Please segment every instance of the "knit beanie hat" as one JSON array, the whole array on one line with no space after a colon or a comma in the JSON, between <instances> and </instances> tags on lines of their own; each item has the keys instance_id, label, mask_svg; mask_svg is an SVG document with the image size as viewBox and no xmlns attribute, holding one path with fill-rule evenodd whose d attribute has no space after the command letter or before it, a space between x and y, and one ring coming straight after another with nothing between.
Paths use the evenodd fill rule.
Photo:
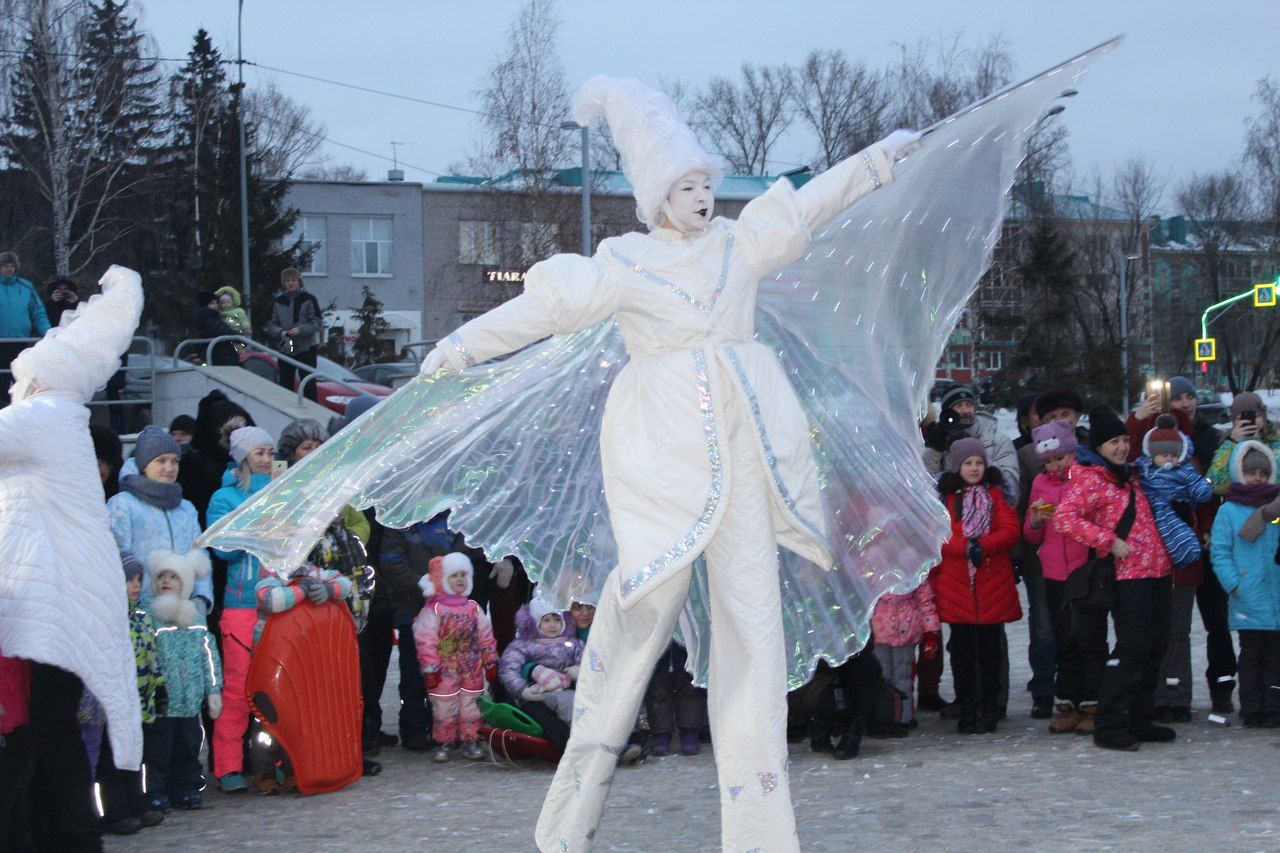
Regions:
<instances>
[{"instance_id":1,"label":"knit beanie hat","mask_svg":"<svg viewBox=\"0 0 1280 853\"><path fill-rule=\"evenodd\" d=\"M211 291L207 290L199 290L196 295L196 304L200 307L205 307L217 299L216 295Z\"/></svg>"},{"instance_id":2,"label":"knit beanie hat","mask_svg":"<svg viewBox=\"0 0 1280 853\"><path fill-rule=\"evenodd\" d=\"M947 471L958 473L965 460L972 456L980 456L984 462L989 464L984 445L981 440L974 438L963 438L954 442L950 447L947 454Z\"/></svg>"},{"instance_id":3,"label":"knit beanie hat","mask_svg":"<svg viewBox=\"0 0 1280 853\"><path fill-rule=\"evenodd\" d=\"M1127 435L1126 425L1111 407L1104 404L1093 407L1088 413L1089 421L1089 445L1090 449L1096 450L1108 441L1118 436Z\"/></svg>"},{"instance_id":4,"label":"knit beanie hat","mask_svg":"<svg viewBox=\"0 0 1280 853\"><path fill-rule=\"evenodd\" d=\"M18 254L12 251L0 252L0 265L11 264L15 265L15 267L20 266Z\"/></svg>"},{"instance_id":5,"label":"knit beanie hat","mask_svg":"<svg viewBox=\"0 0 1280 853\"><path fill-rule=\"evenodd\" d=\"M324 427L317 421L312 419L297 419L288 424L281 433L276 446L276 459L292 462L294 454L301 443L306 440L325 441L327 437Z\"/></svg>"},{"instance_id":6,"label":"knit beanie hat","mask_svg":"<svg viewBox=\"0 0 1280 853\"><path fill-rule=\"evenodd\" d=\"M944 393L940 401L940 410L945 410L951 408L957 403L966 400L976 402L976 397L973 389L966 385L956 385Z\"/></svg>"},{"instance_id":7,"label":"knit beanie hat","mask_svg":"<svg viewBox=\"0 0 1280 853\"><path fill-rule=\"evenodd\" d=\"M135 554L131 551L124 549L120 549L119 553L125 578L129 580L135 577L139 577L143 574L144 566L143 561Z\"/></svg>"},{"instance_id":8,"label":"knit beanie hat","mask_svg":"<svg viewBox=\"0 0 1280 853\"><path fill-rule=\"evenodd\" d=\"M154 425L147 425L138 435L133 454L139 473L144 472L147 466L157 457L164 454L171 454L180 455L181 449L177 441L164 428Z\"/></svg>"},{"instance_id":9,"label":"knit beanie hat","mask_svg":"<svg viewBox=\"0 0 1280 853\"><path fill-rule=\"evenodd\" d=\"M550 614L560 617L563 626L565 622L563 611L558 607L540 598L534 598L529 604L529 611L535 627L541 634L540 624L543 617Z\"/></svg>"},{"instance_id":10,"label":"knit beanie hat","mask_svg":"<svg viewBox=\"0 0 1280 853\"><path fill-rule=\"evenodd\" d=\"M1043 418L1056 409L1069 408L1079 413L1084 413L1084 405L1082 397L1072 389L1066 388L1057 388L1044 391L1036 398L1035 409L1038 415Z\"/></svg>"},{"instance_id":11,"label":"knit beanie hat","mask_svg":"<svg viewBox=\"0 0 1280 853\"><path fill-rule=\"evenodd\" d=\"M1175 399L1185 394L1195 394L1194 384L1188 378L1181 376L1176 376L1169 379L1170 391L1170 396Z\"/></svg>"},{"instance_id":12,"label":"knit beanie hat","mask_svg":"<svg viewBox=\"0 0 1280 853\"><path fill-rule=\"evenodd\" d=\"M1144 438L1144 452L1153 458L1158 455L1167 454L1182 457L1185 446L1182 433L1178 431L1175 418L1169 413L1158 415L1155 423L1155 427L1147 432Z\"/></svg>"},{"instance_id":13,"label":"knit beanie hat","mask_svg":"<svg viewBox=\"0 0 1280 853\"><path fill-rule=\"evenodd\" d=\"M1263 414L1265 417L1266 410L1261 398L1256 393L1250 392L1241 392L1233 397L1230 407L1230 413L1233 419L1237 417L1242 413L1246 411L1252 411Z\"/></svg>"},{"instance_id":14,"label":"knit beanie hat","mask_svg":"<svg viewBox=\"0 0 1280 853\"><path fill-rule=\"evenodd\" d=\"M1078 444L1074 431L1067 420L1052 421L1035 428L1032 433L1032 438L1037 459L1044 462L1075 452Z\"/></svg>"},{"instance_id":15,"label":"knit beanie hat","mask_svg":"<svg viewBox=\"0 0 1280 853\"><path fill-rule=\"evenodd\" d=\"M171 422L169 426L169 432L182 431L194 435L196 431L197 425L195 418L189 415L183 414L175 417Z\"/></svg>"},{"instance_id":16,"label":"knit beanie hat","mask_svg":"<svg viewBox=\"0 0 1280 853\"><path fill-rule=\"evenodd\" d=\"M123 461L123 448L122 443L118 435L108 427L98 424L91 423L89 429L95 452L95 458L108 463L113 467L120 465Z\"/></svg>"},{"instance_id":17,"label":"knit beanie hat","mask_svg":"<svg viewBox=\"0 0 1280 853\"><path fill-rule=\"evenodd\" d=\"M249 454L255 449L262 446L274 447L275 442L269 433L260 427L252 426L245 426L234 430L230 435L228 451L236 464L242 463Z\"/></svg>"}]
</instances>

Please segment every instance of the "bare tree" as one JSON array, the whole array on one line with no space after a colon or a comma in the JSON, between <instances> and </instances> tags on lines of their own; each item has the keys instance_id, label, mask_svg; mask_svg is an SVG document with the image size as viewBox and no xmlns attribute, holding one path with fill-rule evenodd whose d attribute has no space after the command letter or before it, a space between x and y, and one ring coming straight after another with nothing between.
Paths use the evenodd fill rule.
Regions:
<instances>
[{"instance_id":1,"label":"bare tree","mask_svg":"<svg viewBox=\"0 0 1280 853\"><path fill-rule=\"evenodd\" d=\"M787 66L758 66L746 61L742 66L739 81L723 77L713 77L696 99L697 116L693 123L734 172L742 174L764 174L767 170L770 151L794 120L795 108L792 92L794 84L792 71Z\"/></svg>"},{"instance_id":2,"label":"bare tree","mask_svg":"<svg viewBox=\"0 0 1280 853\"><path fill-rule=\"evenodd\" d=\"M793 92L797 112L817 140L818 150L814 157L814 167L818 170L826 169L882 137L885 131L885 115L889 100L882 75L867 68L864 63L851 61L843 50L812 50L796 73L796 84Z\"/></svg>"},{"instance_id":3,"label":"bare tree","mask_svg":"<svg viewBox=\"0 0 1280 853\"><path fill-rule=\"evenodd\" d=\"M303 167L298 174L299 178L311 180L321 180L359 182L367 180L368 176L367 170L349 163L330 164L325 162Z\"/></svg>"},{"instance_id":4,"label":"bare tree","mask_svg":"<svg viewBox=\"0 0 1280 853\"><path fill-rule=\"evenodd\" d=\"M898 44L899 57L890 67L887 75L894 99L890 112L896 126L923 128L990 94L1011 81L1015 66L1006 39L998 34L975 46L966 46L962 34L958 33L950 37L921 37L914 45Z\"/></svg>"},{"instance_id":5,"label":"bare tree","mask_svg":"<svg viewBox=\"0 0 1280 853\"><path fill-rule=\"evenodd\" d=\"M323 168L328 158L320 148L327 129L324 123L315 118L310 107L295 100L278 88L273 80L264 87L248 89L243 102L243 108L247 121L254 126L253 138L264 178L285 179L307 167Z\"/></svg>"}]
</instances>

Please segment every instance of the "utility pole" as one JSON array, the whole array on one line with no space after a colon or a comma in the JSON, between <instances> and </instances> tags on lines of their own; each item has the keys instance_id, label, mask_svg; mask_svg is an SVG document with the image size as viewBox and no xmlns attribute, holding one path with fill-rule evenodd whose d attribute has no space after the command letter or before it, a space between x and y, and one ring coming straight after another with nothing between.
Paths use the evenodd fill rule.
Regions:
<instances>
[{"instance_id":1,"label":"utility pole","mask_svg":"<svg viewBox=\"0 0 1280 853\"><path fill-rule=\"evenodd\" d=\"M592 253L590 196L590 186L589 182L591 177L589 130L588 126L579 126L576 122L566 121L561 124L561 130L579 130L581 137L582 228L582 253L584 257L590 257Z\"/></svg>"},{"instance_id":2,"label":"utility pole","mask_svg":"<svg viewBox=\"0 0 1280 853\"><path fill-rule=\"evenodd\" d=\"M1122 254L1120 258L1120 322L1123 405L1122 416L1127 416L1130 410L1128 304L1127 265L1130 260L1139 260L1142 256L1138 254Z\"/></svg>"},{"instance_id":3,"label":"utility pole","mask_svg":"<svg viewBox=\"0 0 1280 853\"><path fill-rule=\"evenodd\" d=\"M236 105L236 115L238 130L240 186L240 207L242 278L242 293L244 306L252 321L252 307L250 273L249 228L247 174L246 147L246 138L243 107L244 86L243 77L242 19L244 0L238 0L237 35L237 57L238 75Z\"/></svg>"}]
</instances>

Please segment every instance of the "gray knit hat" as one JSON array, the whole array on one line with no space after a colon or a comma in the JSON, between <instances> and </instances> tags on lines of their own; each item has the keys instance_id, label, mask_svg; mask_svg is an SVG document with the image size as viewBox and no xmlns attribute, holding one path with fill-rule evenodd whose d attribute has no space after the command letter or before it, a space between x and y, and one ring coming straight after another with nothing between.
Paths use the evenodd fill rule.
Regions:
<instances>
[{"instance_id":1,"label":"gray knit hat","mask_svg":"<svg viewBox=\"0 0 1280 853\"><path fill-rule=\"evenodd\" d=\"M10 251L0 252L0 265L11 264L16 266L20 266L19 257L16 252Z\"/></svg>"},{"instance_id":2,"label":"gray knit hat","mask_svg":"<svg viewBox=\"0 0 1280 853\"><path fill-rule=\"evenodd\" d=\"M291 462L298 447L302 442L310 439L320 442L325 441L328 437L323 426L318 421L311 419L297 419L288 424L281 433L276 448L276 458L282 460Z\"/></svg>"},{"instance_id":3,"label":"gray knit hat","mask_svg":"<svg viewBox=\"0 0 1280 853\"><path fill-rule=\"evenodd\" d=\"M181 449L177 441L165 430L161 427L156 425L147 425L138 435L135 446L133 456L138 467L139 473L143 473L148 465L157 457L164 454L175 454L180 455Z\"/></svg>"},{"instance_id":4,"label":"gray knit hat","mask_svg":"<svg viewBox=\"0 0 1280 853\"><path fill-rule=\"evenodd\" d=\"M1266 416L1266 408L1258 394L1246 391L1235 395L1230 403L1230 413L1233 418L1239 417L1242 412L1251 410Z\"/></svg>"},{"instance_id":5,"label":"gray knit hat","mask_svg":"<svg viewBox=\"0 0 1280 853\"><path fill-rule=\"evenodd\" d=\"M128 580L136 576L142 576L144 569L144 565L142 560L130 550L120 549L119 553L125 578Z\"/></svg>"},{"instance_id":6,"label":"gray knit hat","mask_svg":"<svg viewBox=\"0 0 1280 853\"><path fill-rule=\"evenodd\" d=\"M262 446L275 447L275 442L269 433L257 426L245 426L237 429L232 432L229 439L229 452L233 460L238 464L243 463L246 457L255 449Z\"/></svg>"}]
</instances>

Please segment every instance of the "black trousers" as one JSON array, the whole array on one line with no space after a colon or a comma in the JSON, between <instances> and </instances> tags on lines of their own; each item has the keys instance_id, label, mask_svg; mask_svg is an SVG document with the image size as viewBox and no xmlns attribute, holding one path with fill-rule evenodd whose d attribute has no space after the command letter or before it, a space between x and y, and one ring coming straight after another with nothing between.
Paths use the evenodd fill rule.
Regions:
<instances>
[{"instance_id":1,"label":"black trousers","mask_svg":"<svg viewBox=\"0 0 1280 853\"><path fill-rule=\"evenodd\" d=\"M309 372L304 371L299 375L299 369L281 360L277 366L280 386L290 390L296 390L295 378L299 381ZM318 349L313 348L308 350L297 352L287 357L308 365L313 368L317 366ZM317 379L309 382L304 392L304 396L313 402L317 401Z\"/></svg>"},{"instance_id":2,"label":"black trousers","mask_svg":"<svg viewBox=\"0 0 1280 853\"><path fill-rule=\"evenodd\" d=\"M93 800L93 777L77 719L77 711L84 688L79 678L73 674L53 666L33 662L31 669L30 727L34 749L34 774L30 791L32 829L37 849L53 851L97 851L102 849L100 821Z\"/></svg>"},{"instance_id":3,"label":"black trousers","mask_svg":"<svg viewBox=\"0 0 1280 853\"><path fill-rule=\"evenodd\" d=\"M398 688L401 703L399 713L399 731L402 743L407 735L430 735L433 717L418 659L412 625L413 616L401 610L395 616L398 644L399 681Z\"/></svg>"},{"instance_id":4,"label":"black trousers","mask_svg":"<svg viewBox=\"0 0 1280 853\"><path fill-rule=\"evenodd\" d=\"M561 750L565 748L568 742L570 730L568 725L550 708L541 701L520 702L520 708L543 728L543 737Z\"/></svg>"},{"instance_id":5,"label":"black trousers","mask_svg":"<svg viewBox=\"0 0 1280 853\"><path fill-rule=\"evenodd\" d=\"M35 769L35 756L30 725L23 725L0 737L4 741L0 748L0 850L28 850L33 846L32 830L29 811L30 805L30 788Z\"/></svg>"},{"instance_id":6,"label":"black trousers","mask_svg":"<svg viewBox=\"0 0 1280 853\"><path fill-rule=\"evenodd\" d=\"M677 726L681 731L690 730L700 733L706 721L706 691L694 686L692 676L683 667L655 672L646 691L645 702L651 734L671 734Z\"/></svg>"},{"instance_id":7,"label":"black trousers","mask_svg":"<svg viewBox=\"0 0 1280 853\"><path fill-rule=\"evenodd\" d=\"M973 624L949 623L950 637L947 645L950 656L957 702L963 706L983 706L992 710L998 706L1003 668L1007 660L1004 624L979 625Z\"/></svg>"},{"instance_id":8,"label":"black trousers","mask_svg":"<svg viewBox=\"0 0 1280 853\"><path fill-rule=\"evenodd\" d=\"M163 795L173 798L201 791L205 780L200 768L199 753L204 737L200 716L192 717L161 717L144 726L144 762L146 766L146 789L149 797L154 798Z\"/></svg>"},{"instance_id":9,"label":"black trousers","mask_svg":"<svg viewBox=\"0 0 1280 853\"><path fill-rule=\"evenodd\" d=\"M1050 619L1053 627L1057 660L1056 698L1075 704L1097 702L1109 653L1107 613L1084 614L1064 606L1065 581L1044 581Z\"/></svg>"},{"instance_id":10,"label":"black trousers","mask_svg":"<svg viewBox=\"0 0 1280 853\"><path fill-rule=\"evenodd\" d=\"M97 776L102 804L104 824L108 826L130 817L137 817L147 809L147 800L144 794L142 782L142 772L121 770L115 766L109 738L104 736L97 771Z\"/></svg>"},{"instance_id":11,"label":"black trousers","mask_svg":"<svg viewBox=\"0 0 1280 853\"><path fill-rule=\"evenodd\" d=\"M1242 714L1280 714L1280 631L1240 630L1240 641L1239 670L1239 698Z\"/></svg>"},{"instance_id":12,"label":"black trousers","mask_svg":"<svg viewBox=\"0 0 1280 853\"><path fill-rule=\"evenodd\" d=\"M1209 687L1213 688L1222 679L1234 677L1237 671L1237 661L1228 620L1229 601L1228 597L1211 565L1208 550L1202 552L1204 580L1196 589L1196 602L1206 633L1206 646L1207 666L1205 674Z\"/></svg>"},{"instance_id":13,"label":"black trousers","mask_svg":"<svg viewBox=\"0 0 1280 853\"><path fill-rule=\"evenodd\" d=\"M382 726L381 697L384 689L393 645L394 622L392 609L385 597L375 597L371 604L368 620L359 636L359 648L363 705L362 735L366 738L376 737Z\"/></svg>"},{"instance_id":14,"label":"black trousers","mask_svg":"<svg viewBox=\"0 0 1280 853\"><path fill-rule=\"evenodd\" d=\"M1107 664L1100 693L1096 722L1096 734L1135 731L1151 724L1154 717L1154 695L1161 663L1168 646L1171 608L1172 580L1166 577L1155 579L1118 580L1115 584L1115 604L1113 614L1116 637L1115 649Z\"/></svg>"}]
</instances>

